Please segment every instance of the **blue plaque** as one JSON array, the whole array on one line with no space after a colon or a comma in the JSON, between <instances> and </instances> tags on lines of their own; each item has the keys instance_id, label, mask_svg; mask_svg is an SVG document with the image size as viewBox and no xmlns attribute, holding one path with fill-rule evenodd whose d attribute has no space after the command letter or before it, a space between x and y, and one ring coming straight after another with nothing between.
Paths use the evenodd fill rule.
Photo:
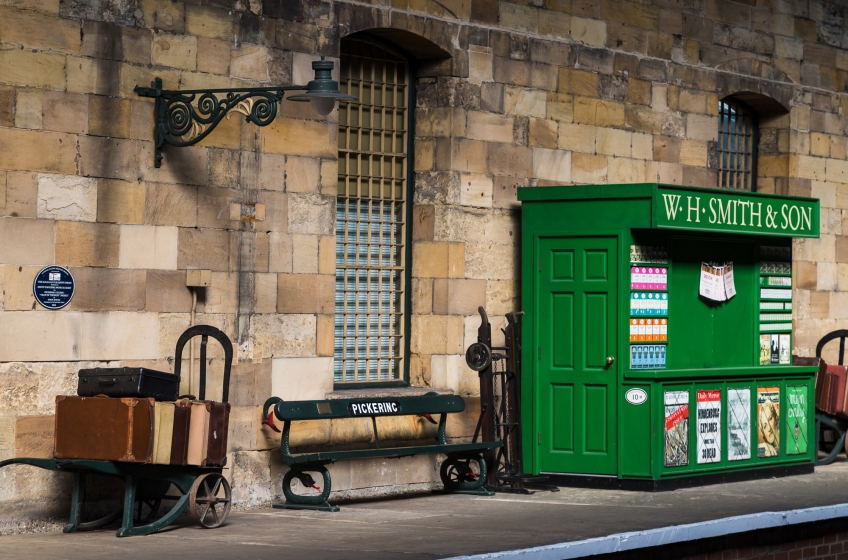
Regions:
<instances>
[{"instance_id":1,"label":"blue plaque","mask_svg":"<svg viewBox=\"0 0 848 560\"><path fill-rule=\"evenodd\" d=\"M35 278L33 285L33 292L35 297L39 304L48 309L55 310L65 307L71 300L74 294L75 286L74 280L70 272L66 269L60 266L48 266L40 271Z\"/></svg>"}]
</instances>

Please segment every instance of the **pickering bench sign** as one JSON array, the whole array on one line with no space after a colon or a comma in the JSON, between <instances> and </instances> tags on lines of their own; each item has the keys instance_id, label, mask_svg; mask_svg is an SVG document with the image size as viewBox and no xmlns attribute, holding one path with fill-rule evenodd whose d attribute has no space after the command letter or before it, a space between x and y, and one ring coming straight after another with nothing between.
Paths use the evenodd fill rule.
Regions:
<instances>
[{"instance_id":1,"label":"pickering bench sign","mask_svg":"<svg viewBox=\"0 0 848 560\"><path fill-rule=\"evenodd\" d=\"M819 237L820 224L818 200L724 191L714 193L698 190L658 187L653 198L653 218L655 227L666 228L795 237Z\"/></svg>"}]
</instances>

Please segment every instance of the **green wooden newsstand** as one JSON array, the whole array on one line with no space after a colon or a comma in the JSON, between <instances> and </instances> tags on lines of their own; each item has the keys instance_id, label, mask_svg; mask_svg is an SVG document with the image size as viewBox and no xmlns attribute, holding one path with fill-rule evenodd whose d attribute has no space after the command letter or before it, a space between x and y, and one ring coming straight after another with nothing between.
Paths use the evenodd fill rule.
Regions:
<instances>
[{"instance_id":1,"label":"green wooden newsstand","mask_svg":"<svg viewBox=\"0 0 848 560\"><path fill-rule=\"evenodd\" d=\"M672 487L715 475L714 481L772 473L812 472L814 461L814 367L792 365L792 238L819 237L820 211L818 199L653 184L520 188L517 196L522 202L522 269L523 329L522 428L524 467L529 474L554 474L575 480L613 481L622 486Z\"/></svg>"}]
</instances>

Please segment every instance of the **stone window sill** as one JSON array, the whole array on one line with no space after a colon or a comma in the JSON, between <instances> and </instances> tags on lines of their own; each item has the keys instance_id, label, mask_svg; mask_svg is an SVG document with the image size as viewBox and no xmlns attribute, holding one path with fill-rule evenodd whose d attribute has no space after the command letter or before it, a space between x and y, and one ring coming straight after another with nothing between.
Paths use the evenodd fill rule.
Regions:
<instances>
[{"instance_id":1,"label":"stone window sill","mask_svg":"<svg viewBox=\"0 0 848 560\"><path fill-rule=\"evenodd\" d=\"M336 399L369 398L404 397L420 396L430 392L434 392L440 395L449 395L454 394L451 389L422 387L395 387L391 388L378 388L346 389L338 390L325 394L325 398L329 400Z\"/></svg>"}]
</instances>

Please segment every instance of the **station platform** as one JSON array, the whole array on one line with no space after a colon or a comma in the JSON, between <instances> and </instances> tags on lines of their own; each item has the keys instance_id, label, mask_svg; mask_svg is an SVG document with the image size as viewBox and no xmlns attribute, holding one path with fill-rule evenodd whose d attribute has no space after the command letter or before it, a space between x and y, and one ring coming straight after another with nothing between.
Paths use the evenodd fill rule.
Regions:
<instances>
[{"instance_id":1,"label":"station platform","mask_svg":"<svg viewBox=\"0 0 848 560\"><path fill-rule=\"evenodd\" d=\"M210 560L301 558L335 560L356 558L383 559L487 558L503 560L548 560L609 555L632 558L684 558L691 552L714 551L725 543L752 546L745 535L767 541L796 533L812 544L839 541L829 535L848 530L848 461L842 458L831 465L817 468L814 473L655 492L572 488L562 487L560 492L538 491L532 495L498 494L492 497L433 494L342 504L340 513L260 509L232 513L225 527L207 531L198 527L188 518L157 534L145 537L116 538L112 529L73 534L57 532L0 536L0 558L33 559L134 559L199 557Z\"/></svg>"}]
</instances>

